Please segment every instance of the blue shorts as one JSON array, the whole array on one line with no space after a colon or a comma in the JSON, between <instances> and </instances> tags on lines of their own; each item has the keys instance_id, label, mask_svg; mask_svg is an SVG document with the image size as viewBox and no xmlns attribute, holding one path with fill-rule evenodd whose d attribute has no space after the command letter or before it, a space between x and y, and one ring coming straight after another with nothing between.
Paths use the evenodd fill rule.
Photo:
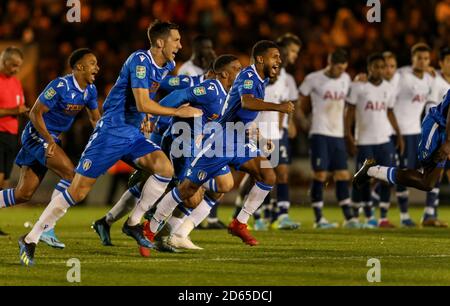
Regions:
<instances>
[{"instance_id":1,"label":"blue shorts","mask_svg":"<svg viewBox=\"0 0 450 306\"><path fill-rule=\"evenodd\" d=\"M445 127L443 127L437 123L435 121L432 117L426 116L422 123L422 132L420 140L418 147L418 160L423 167L430 167L445 168L446 161L439 162L435 160L435 155L440 147L446 140L446 134Z\"/></svg>"},{"instance_id":2,"label":"blue shorts","mask_svg":"<svg viewBox=\"0 0 450 306\"><path fill-rule=\"evenodd\" d=\"M46 165L47 159L45 154L46 150L44 146L45 141L35 129L34 127L30 126L23 131L21 138L22 147L16 157L15 163L20 167L25 166L32 168L35 173L39 175L44 175L48 169L47 169ZM54 135L52 135L55 141L59 145L61 145L61 140Z\"/></svg>"},{"instance_id":3,"label":"blue shorts","mask_svg":"<svg viewBox=\"0 0 450 306\"><path fill-rule=\"evenodd\" d=\"M418 156L418 150L419 142L422 134L417 134L415 135L407 135L403 136L405 144L404 154L402 155L397 151L397 167L405 169L417 169L419 165ZM393 139L393 143L396 143L397 138L394 134Z\"/></svg>"},{"instance_id":4,"label":"blue shorts","mask_svg":"<svg viewBox=\"0 0 450 306\"><path fill-rule=\"evenodd\" d=\"M366 159L375 159L377 164L377 165L391 167L395 165L395 148L392 142L390 141L384 144L372 145L358 145L358 151L356 161L356 169L360 169Z\"/></svg>"},{"instance_id":5,"label":"blue shorts","mask_svg":"<svg viewBox=\"0 0 450 306\"><path fill-rule=\"evenodd\" d=\"M314 171L327 171L329 172L341 170L347 170L347 155L346 146L344 138L336 137L331 137L323 135L315 135L310 136L311 156L311 164Z\"/></svg>"},{"instance_id":6,"label":"blue shorts","mask_svg":"<svg viewBox=\"0 0 450 306\"><path fill-rule=\"evenodd\" d=\"M150 140L155 144L161 147L162 145L162 139L163 135L158 132L155 131L150 134Z\"/></svg>"},{"instance_id":7,"label":"blue shorts","mask_svg":"<svg viewBox=\"0 0 450 306\"><path fill-rule=\"evenodd\" d=\"M251 160L261 155L260 151L254 143L234 143L234 156L210 157L204 156L208 150L207 146L195 157L190 158L190 159L185 170L185 177L197 185L202 185L210 179L220 175L224 175L230 172L229 166L233 167L238 171L242 165ZM242 150L238 150L238 148L242 148Z\"/></svg>"},{"instance_id":8,"label":"blue shorts","mask_svg":"<svg viewBox=\"0 0 450 306\"><path fill-rule=\"evenodd\" d=\"M120 159L131 165L136 165L136 160L141 157L156 151L161 150L160 147L147 138L136 128L130 127L128 132L122 137L107 133L107 127L98 124L91 137L82 155L78 165L75 171L84 176L92 178L97 178L103 174Z\"/></svg>"}]
</instances>

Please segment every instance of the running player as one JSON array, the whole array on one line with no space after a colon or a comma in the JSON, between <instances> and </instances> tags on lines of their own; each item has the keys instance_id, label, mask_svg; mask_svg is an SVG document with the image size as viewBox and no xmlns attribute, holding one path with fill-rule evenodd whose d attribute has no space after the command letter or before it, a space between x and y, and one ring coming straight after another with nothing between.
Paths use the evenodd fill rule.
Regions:
<instances>
[{"instance_id":1,"label":"running player","mask_svg":"<svg viewBox=\"0 0 450 306\"><path fill-rule=\"evenodd\" d=\"M72 70L72 74L57 78L50 82L38 98L29 115L30 119L22 134L22 147L16 158L16 164L21 168L19 182L15 188L5 190L0 193L0 207L10 207L30 201L33 195L43 180L48 169L54 172L61 178L52 195L52 199L63 193L70 184L74 176L74 166L69 158L60 146L61 142L60 137L61 133L68 131L74 121L76 115L86 107L91 122L94 127L100 116L97 101L97 90L93 83L99 70L96 57L91 50L83 48L74 51L69 58L69 64ZM63 248L66 246L56 238L52 227L47 227L40 239L49 245L56 248Z\"/></svg>"},{"instance_id":2,"label":"running player","mask_svg":"<svg viewBox=\"0 0 450 306\"><path fill-rule=\"evenodd\" d=\"M140 126L146 114L188 117L198 116L202 114L200 110L187 106L176 108L168 108L161 106L152 99L156 92L160 82L175 66L174 58L181 47L178 26L168 22L163 22L156 20L148 29L147 33L151 46L149 50L139 50L131 54L124 64L117 80L104 103L104 113L97 125L82 155L76 170L75 176L70 186L64 192L53 199L44 211L30 233L20 238L19 243L21 263L28 266L33 264L35 248L40 236L45 229L50 228L66 213L67 209L85 198L95 183L97 178L108 170L113 164L122 159L136 167L140 167L154 174L147 181L144 186L141 199L132 212L130 217L124 225L122 230L126 234L134 238L140 246L150 248L154 246L143 235L142 227L139 223L144 214L164 192L173 175L173 167L164 153L141 133Z\"/></svg>"},{"instance_id":3,"label":"running player","mask_svg":"<svg viewBox=\"0 0 450 306\"><path fill-rule=\"evenodd\" d=\"M312 110L312 124L310 132L311 156L311 162L314 173L314 177L311 189L311 199L315 217L315 228L336 228L338 224L329 222L323 217L322 210L324 204L323 199L323 189L329 172L333 173L336 189L336 197L343 211L346 223L353 218L349 189L349 183L350 175L347 169L347 154L344 136L344 113L345 99L349 91L351 80L349 76L345 71L348 65L348 56L346 50L338 49L328 56L328 66L324 69L307 75L299 89L301 95L302 111Z\"/></svg>"}]
</instances>

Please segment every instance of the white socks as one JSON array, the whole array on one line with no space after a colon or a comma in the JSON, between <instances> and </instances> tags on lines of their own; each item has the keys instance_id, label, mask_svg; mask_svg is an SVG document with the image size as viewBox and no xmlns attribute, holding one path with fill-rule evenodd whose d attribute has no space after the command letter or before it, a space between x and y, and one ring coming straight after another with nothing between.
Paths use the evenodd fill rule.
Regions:
<instances>
[{"instance_id":1,"label":"white socks","mask_svg":"<svg viewBox=\"0 0 450 306\"><path fill-rule=\"evenodd\" d=\"M396 175L397 169L393 167L378 166L374 166L369 168L367 174L369 176L386 182L391 184L395 184L396 182Z\"/></svg>"},{"instance_id":2,"label":"white socks","mask_svg":"<svg viewBox=\"0 0 450 306\"><path fill-rule=\"evenodd\" d=\"M119 220L124 216L127 214L135 207L138 200L129 190L126 190L119 200L111 209L106 215L106 222L110 225Z\"/></svg>"},{"instance_id":3,"label":"white socks","mask_svg":"<svg viewBox=\"0 0 450 306\"><path fill-rule=\"evenodd\" d=\"M257 181L256 183L250 191L242 209L238 215L237 219L240 223L247 224L249 218L259 207L263 202L266 197L270 192L273 186L266 185Z\"/></svg>"},{"instance_id":4,"label":"white socks","mask_svg":"<svg viewBox=\"0 0 450 306\"><path fill-rule=\"evenodd\" d=\"M70 195L66 190L65 192L60 194L53 199L48 205L31 231L25 238L25 243L33 243L37 244L41 235L45 231L54 227L56 223L66 212L69 207L76 204Z\"/></svg>"},{"instance_id":5,"label":"white socks","mask_svg":"<svg viewBox=\"0 0 450 306\"><path fill-rule=\"evenodd\" d=\"M155 212L150 222L150 229L153 233L157 233L160 225L172 214L174 210L178 205L182 203L178 189L174 188L171 192L167 193L164 197L159 203Z\"/></svg>"},{"instance_id":6,"label":"white socks","mask_svg":"<svg viewBox=\"0 0 450 306\"><path fill-rule=\"evenodd\" d=\"M172 178L168 178L162 177L158 175L154 175L149 177L144 186L142 192L141 197L138 203L132 212L128 221L128 225L134 226L140 223L143 216L154 204L162 195L165 191L168 185Z\"/></svg>"}]
</instances>

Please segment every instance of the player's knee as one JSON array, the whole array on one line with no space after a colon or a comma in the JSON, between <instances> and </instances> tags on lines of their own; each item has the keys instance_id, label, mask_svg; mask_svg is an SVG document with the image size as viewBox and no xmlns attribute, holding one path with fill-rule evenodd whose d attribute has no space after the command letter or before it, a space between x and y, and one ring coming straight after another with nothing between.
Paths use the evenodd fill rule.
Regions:
<instances>
[{"instance_id":1,"label":"player's knee","mask_svg":"<svg viewBox=\"0 0 450 306\"><path fill-rule=\"evenodd\" d=\"M314 172L314 180L320 181L321 182L325 182L327 178L327 173L323 171L319 171L321 172Z\"/></svg>"},{"instance_id":2,"label":"player's knee","mask_svg":"<svg viewBox=\"0 0 450 306\"><path fill-rule=\"evenodd\" d=\"M202 198L200 195L194 194L195 195L189 198L184 200L183 203L186 208L189 208L194 209L199 205L202 200Z\"/></svg>"},{"instance_id":3,"label":"player's knee","mask_svg":"<svg viewBox=\"0 0 450 306\"><path fill-rule=\"evenodd\" d=\"M281 172L283 173L278 173L277 176L277 184L287 184L288 182L288 173L286 172Z\"/></svg>"},{"instance_id":4,"label":"player's knee","mask_svg":"<svg viewBox=\"0 0 450 306\"><path fill-rule=\"evenodd\" d=\"M225 179L227 180L222 180L216 181L217 187L217 191L220 193L226 193L232 191L234 187L234 183L233 179Z\"/></svg>"},{"instance_id":5,"label":"player's knee","mask_svg":"<svg viewBox=\"0 0 450 306\"><path fill-rule=\"evenodd\" d=\"M15 191L15 200L17 204L20 203L22 203L30 201L33 195L34 191L23 187L17 187Z\"/></svg>"},{"instance_id":6,"label":"player's knee","mask_svg":"<svg viewBox=\"0 0 450 306\"><path fill-rule=\"evenodd\" d=\"M335 181L339 181L348 180L350 179L350 175L348 171L338 171L334 173L334 177Z\"/></svg>"},{"instance_id":7,"label":"player's knee","mask_svg":"<svg viewBox=\"0 0 450 306\"><path fill-rule=\"evenodd\" d=\"M275 171L271 168L267 168L262 170L262 181L264 184L272 186L276 184L276 175Z\"/></svg>"},{"instance_id":8,"label":"player's knee","mask_svg":"<svg viewBox=\"0 0 450 306\"><path fill-rule=\"evenodd\" d=\"M179 192L181 197L183 200L184 201L188 199L189 199L195 195L199 188L199 186L195 185L195 184L188 180L184 180L178 187Z\"/></svg>"},{"instance_id":9,"label":"player's knee","mask_svg":"<svg viewBox=\"0 0 450 306\"><path fill-rule=\"evenodd\" d=\"M171 163L167 160L167 162L162 163L161 167L157 167L159 168L154 172L157 174L164 177L170 178L174 176L174 169Z\"/></svg>"}]
</instances>

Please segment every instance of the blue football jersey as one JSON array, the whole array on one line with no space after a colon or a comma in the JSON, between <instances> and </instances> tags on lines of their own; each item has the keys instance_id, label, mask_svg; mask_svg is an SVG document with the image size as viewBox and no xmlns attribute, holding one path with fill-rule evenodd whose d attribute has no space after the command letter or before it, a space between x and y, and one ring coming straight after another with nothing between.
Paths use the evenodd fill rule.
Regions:
<instances>
[{"instance_id":1,"label":"blue football jersey","mask_svg":"<svg viewBox=\"0 0 450 306\"><path fill-rule=\"evenodd\" d=\"M57 78L49 83L43 92L39 95L38 100L43 104L49 108L49 111L42 115L48 131L53 135L57 136L62 132L69 130L77 114L87 106L90 110L94 110L98 108L97 97L97 91L95 85L91 84L87 86L84 91L81 89L73 75L71 74ZM28 128L32 125L31 120L26 127Z\"/></svg>"},{"instance_id":2,"label":"blue football jersey","mask_svg":"<svg viewBox=\"0 0 450 306\"><path fill-rule=\"evenodd\" d=\"M141 88L148 89L150 98L154 98L161 82L175 67L175 61L168 62L164 67L160 67L155 63L149 50L138 50L130 55L122 67L118 78L106 99L103 107L104 113L101 121L104 126L108 127L109 133L119 136L129 136L129 127L139 129L142 122L146 115L138 111L132 91L133 88Z\"/></svg>"},{"instance_id":3,"label":"blue football jersey","mask_svg":"<svg viewBox=\"0 0 450 306\"><path fill-rule=\"evenodd\" d=\"M195 86L201 83L204 79L204 75L195 76L181 75L175 76L171 75L167 75L161 82L160 85L160 89L164 90L165 92L170 93L176 90L184 89L190 87Z\"/></svg>"},{"instance_id":4,"label":"blue football jersey","mask_svg":"<svg viewBox=\"0 0 450 306\"><path fill-rule=\"evenodd\" d=\"M248 94L252 95L258 99L264 99L265 89L270 79L262 80L258 74L257 74L255 66L251 65L242 70L238 75L231 89L224 109L223 120L232 122L235 121L241 121L245 124L254 121L259 112L243 109L241 106L241 96Z\"/></svg>"},{"instance_id":5,"label":"blue football jersey","mask_svg":"<svg viewBox=\"0 0 450 306\"><path fill-rule=\"evenodd\" d=\"M441 103L434 107L430 109L430 113L429 115L440 125L444 127L446 127L447 121L447 115L449 110L450 100L450 90L448 90Z\"/></svg>"}]
</instances>

